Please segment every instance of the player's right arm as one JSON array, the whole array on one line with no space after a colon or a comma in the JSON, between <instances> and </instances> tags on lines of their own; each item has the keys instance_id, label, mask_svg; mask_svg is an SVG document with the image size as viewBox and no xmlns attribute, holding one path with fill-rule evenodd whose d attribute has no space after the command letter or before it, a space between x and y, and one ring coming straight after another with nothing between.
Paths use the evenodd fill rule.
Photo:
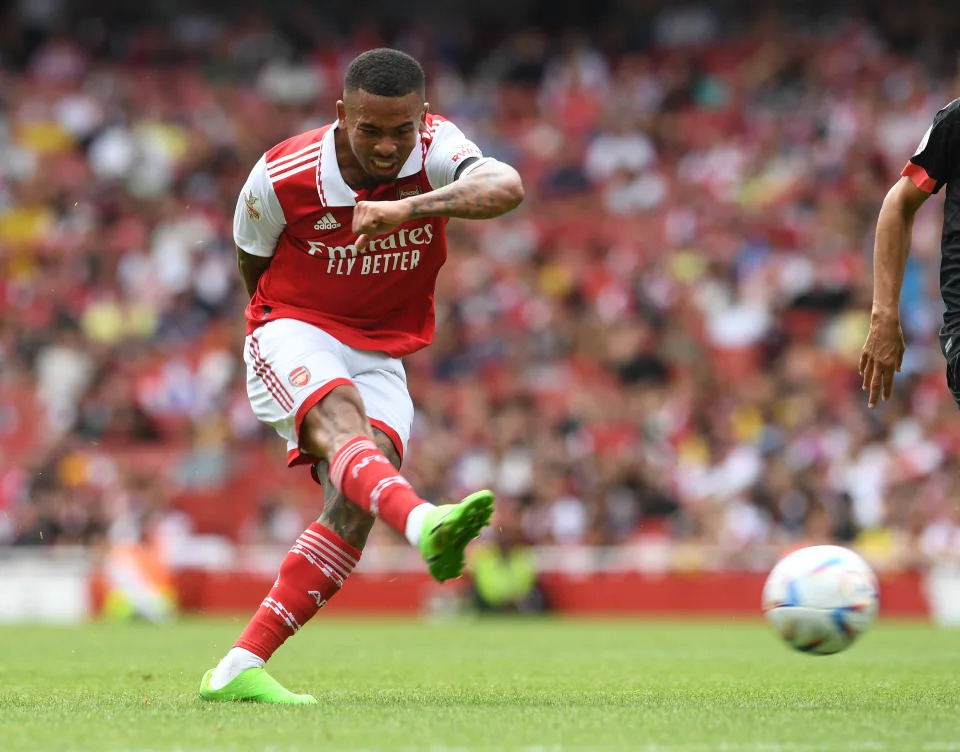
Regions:
<instances>
[{"instance_id":1,"label":"player's right arm","mask_svg":"<svg viewBox=\"0 0 960 752\"><path fill-rule=\"evenodd\" d=\"M277 242L286 225L285 218L275 191L266 170L266 159L265 154L253 168L239 196L234 217L234 237L237 248L239 271L249 296L253 297L260 279L269 267L276 249Z\"/></svg>"},{"instance_id":2,"label":"player's right arm","mask_svg":"<svg viewBox=\"0 0 960 752\"><path fill-rule=\"evenodd\" d=\"M868 405L874 407L881 396L885 402L891 395L895 372L900 370L905 347L899 315L899 299L912 238L913 223L916 212L930 194L921 190L907 177L902 177L885 196L878 218L874 252L874 290L869 333L861 355L860 372L863 378L862 388L869 392Z\"/></svg>"},{"instance_id":3,"label":"player's right arm","mask_svg":"<svg viewBox=\"0 0 960 752\"><path fill-rule=\"evenodd\" d=\"M273 257L265 257L253 255L246 252L241 248L237 246L238 268L248 295L251 299L256 291L260 278L270 265Z\"/></svg>"},{"instance_id":4,"label":"player's right arm","mask_svg":"<svg viewBox=\"0 0 960 752\"><path fill-rule=\"evenodd\" d=\"M899 316L899 300L911 242L915 214L922 204L952 178L960 157L960 100L955 100L938 112L914 155L903 169L901 178L885 196L878 219L874 252L874 289L870 327L860 360L860 373L863 378L862 388L869 392L868 405L873 408L881 398L885 401L891 396L895 373L900 369L905 348Z\"/></svg>"}]
</instances>

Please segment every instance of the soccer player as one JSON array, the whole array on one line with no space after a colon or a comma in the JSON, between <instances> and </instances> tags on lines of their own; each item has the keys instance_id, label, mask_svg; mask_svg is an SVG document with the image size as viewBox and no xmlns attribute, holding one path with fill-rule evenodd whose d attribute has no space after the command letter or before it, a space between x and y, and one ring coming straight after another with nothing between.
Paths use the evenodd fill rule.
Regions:
<instances>
[{"instance_id":1,"label":"soccer player","mask_svg":"<svg viewBox=\"0 0 960 752\"><path fill-rule=\"evenodd\" d=\"M304 531L282 563L274 585L229 653L202 678L200 693L206 700L248 700L282 704L314 704L315 697L289 692L264 671L264 662L338 591L357 564L375 517L381 519L418 547L433 577L441 582L462 574L465 547L491 519L494 498L489 491L478 491L456 505L435 506L422 500L399 472L414 416L401 358L431 343L435 329L434 294L436 277L447 256L445 226L449 218L488 219L513 210L523 199L522 181L514 168L484 155L453 123L429 112L423 69L413 57L393 49L375 49L359 55L348 67L335 123L292 137L266 152L251 172L238 201L234 222L239 269L251 300L246 309L247 333L244 352L249 397L256 415L288 441L288 465L310 464L314 479L324 487L325 507L321 517Z\"/></svg>"},{"instance_id":2,"label":"soccer player","mask_svg":"<svg viewBox=\"0 0 960 752\"><path fill-rule=\"evenodd\" d=\"M902 171L901 178L886 195L878 218L874 255L874 288L870 328L860 359L863 390L869 391L868 404L874 408L880 399L888 400L892 392L894 376L900 369L905 348L899 317L899 301L906 263L911 243L914 218L918 209L929 197L947 185L941 243L941 293L945 306L940 338L941 349L947 361L946 372L948 387L960 408L960 248L960 181L953 180L960 171L960 99L956 99L936 114L917 150Z\"/></svg>"}]
</instances>

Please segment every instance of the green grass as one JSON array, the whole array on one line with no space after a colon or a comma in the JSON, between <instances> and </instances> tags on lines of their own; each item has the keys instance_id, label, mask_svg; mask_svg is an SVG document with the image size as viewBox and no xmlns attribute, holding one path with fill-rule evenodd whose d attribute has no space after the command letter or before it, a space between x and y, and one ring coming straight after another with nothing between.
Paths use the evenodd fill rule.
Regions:
<instances>
[{"instance_id":1,"label":"green grass","mask_svg":"<svg viewBox=\"0 0 960 752\"><path fill-rule=\"evenodd\" d=\"M880 624L847 654L813 658L786 650L760 622L667 623L532 621L428 623L324 620L320 617L283 648L271 663L272 673L293 690L314 692L321 705L297 708L204 704L195 693L201 675L229 646L242 626L240 621L186 621L170 627L97 625L75 628L34 627L0 628L0 748L6 752L45 750L272 750L288 752L527 750L531 752L607 749L655 752L803 752L852 751L960 752L960 634L925 626Z\"/></svg>"}]
</instances>

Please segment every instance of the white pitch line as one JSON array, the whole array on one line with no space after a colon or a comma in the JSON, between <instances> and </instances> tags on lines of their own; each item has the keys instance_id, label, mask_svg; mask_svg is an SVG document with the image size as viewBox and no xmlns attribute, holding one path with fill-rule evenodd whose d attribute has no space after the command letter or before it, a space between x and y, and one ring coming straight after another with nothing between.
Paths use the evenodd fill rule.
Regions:
<instances>
[{"instance_id":1,"label":"white pitch line","mask_svg":"<svg viewBox=\"0 0 960 752\"><path fill-rule=\"evenodd\" d=\"M785 742L749 742L745 743L721 742L717 743L675 744L659 744L631 745L630 752L823 752L824 747L820 745ZM476 746L434 746L425 748L419 747L399 748L397 752L501 752L504 747ZM854 743L845 743L837 748L847 752L898 752L887 743L867 740ZM535 745L511 748L516 752L595 752L595 748L578 746L554 745ZM915 746L912 752L960 752L960 742L933 742ZM174 747L160 750L153 748L140 748L138 752L210 752L210 748L196 749ZM316 748L282 747L266 746L260 752L316 752ZM341 748L339 752L383 752L376 748L356 747L352 748ZM235 749L229 746L225 749Z\"/></svg>"}]
</instances>

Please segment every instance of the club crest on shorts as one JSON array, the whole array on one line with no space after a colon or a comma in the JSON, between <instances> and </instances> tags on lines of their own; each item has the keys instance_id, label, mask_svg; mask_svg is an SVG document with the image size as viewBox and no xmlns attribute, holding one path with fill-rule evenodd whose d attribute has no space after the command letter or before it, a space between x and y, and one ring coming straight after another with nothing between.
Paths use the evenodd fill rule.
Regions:
<instances>
[{"instance_id":1,"label":"club crest on shorts","mask_svg":"<svg viewBox=\"0 0 960 752\"><path fill-rule=\"evenodd\" d=\"M421 191L419 185L406 185L398 187L398 199L402 200L405 198L420 195Z\"/></svg>"},{"instance_id":2,"label":"club crest on shorts","mask_svg":"<svg viewBox=\"0 0 960 752\"><path fill-rule=\"evenodd\" d=\"M308 369L304 366L299 366L291 371L288 376L288 379L292 385L299 387L308 384L311 376Z\"/></svg>"}]
</instances>

